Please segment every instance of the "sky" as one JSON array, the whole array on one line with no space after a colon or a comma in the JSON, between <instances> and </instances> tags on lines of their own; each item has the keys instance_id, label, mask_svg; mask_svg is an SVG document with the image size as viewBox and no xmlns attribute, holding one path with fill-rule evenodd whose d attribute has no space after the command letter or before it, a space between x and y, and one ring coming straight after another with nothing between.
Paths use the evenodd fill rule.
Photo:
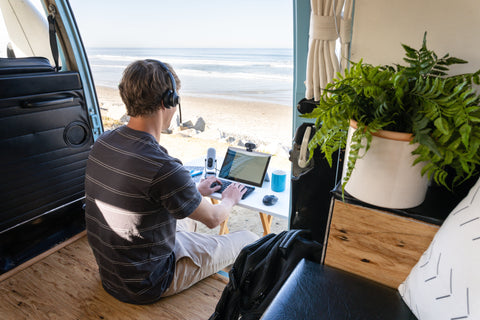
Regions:
<instances>
[{"instance_id":1,"label":"sky","mask_svg":"<svg viewBox=\"0 0 480 320\"><path fill-rule=\"evenodd\" d=\"M134 1L128 0L70 0L84 43L87 47L159 47L180 48L184 47L199 48L215 47L220 48L291 48L293 41L293 25L292 0L138 0Z\"/></svg>"},{"instance_id":2,"label":"sky","mask_svg":"<svg viewBox=\"0 0 480 320\"><path fill-rule=\"evenodd\" d=\"M193 48L293 48L293 0L287 0L121 0L70 0L84 44L88 47L144 47ZM0 53L3 57L8 36L0 14ZM28 0L40 7L40 0Z\"/></svg>"}]
</instances>

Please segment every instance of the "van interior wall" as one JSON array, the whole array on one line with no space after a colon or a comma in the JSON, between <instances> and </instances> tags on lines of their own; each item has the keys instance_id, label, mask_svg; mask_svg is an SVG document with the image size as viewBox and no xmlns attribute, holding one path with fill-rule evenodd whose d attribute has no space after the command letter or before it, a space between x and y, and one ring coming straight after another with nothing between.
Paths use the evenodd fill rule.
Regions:
<instances>
[{"instance_id":1,"label":"van interior wall","mask_svg":"<svg viewBox=\"0 0 480 320\"><path fill-rule=\"evenodd\" d=\"M451 55L468 61L468 65L455 66L451 68L452 74L470 72L480 69L480 44L476 22L480 20L480 0L463 0L459 1L443 0L408 0L396 1L374 0L355 0L354 16L351 52L351 60L356 62L363 58L364 62L376 65L381 64L402 63L404 54L401 43L405 44L417 49L421 47L424 32L427 31L427 47L436 52L439 57L447 53Z\"/></svg>"}]
</instances>

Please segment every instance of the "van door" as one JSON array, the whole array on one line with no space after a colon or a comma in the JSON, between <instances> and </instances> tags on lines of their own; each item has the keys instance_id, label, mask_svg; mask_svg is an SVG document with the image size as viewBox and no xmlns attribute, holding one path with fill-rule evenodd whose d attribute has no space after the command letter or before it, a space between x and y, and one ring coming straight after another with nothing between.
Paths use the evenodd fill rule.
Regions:
<instances>
[{"instance_id":1,"label":"van door","mask_svg":"<svg viewBox=\"0 0 480 320\"><path fill-rule=\"evenodd\" d=\"M42 3L33 1L1 0L0 7L7 36L2 38L3 51L0 52L0 159L0 273L6 271L79 232L85 229L83 208L85 169L89 151L96 137L103 132L96 96L85 53L68 2L64 1L57 3L53 1ZM31 28L32 21L37 21L36 28ZM44 52L47 57L37 55Z\"/></svg>"}]
</instances>

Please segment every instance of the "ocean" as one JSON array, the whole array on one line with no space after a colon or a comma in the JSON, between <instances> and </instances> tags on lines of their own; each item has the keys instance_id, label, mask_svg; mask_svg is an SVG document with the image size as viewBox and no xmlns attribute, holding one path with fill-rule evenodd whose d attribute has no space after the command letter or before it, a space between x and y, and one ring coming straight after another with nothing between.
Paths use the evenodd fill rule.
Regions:
<instances>
[{"instance_id":1,"label":"ocean","mask_svg":"<svg viewBox=\"0 0 480 320\"><path fill-rule=\"evenodd\" d=\"M123 71L128 64L136 60L149 58L161 60L173 66L182 83L179 94L183 95L246 100L276 103L291 106L292 102L293 82L293 49L253 49L243 48L239 49L197 48L87 48L87 52L94 79L96 85L112 87L117 87Z\"/></svg>"}]
</instances>

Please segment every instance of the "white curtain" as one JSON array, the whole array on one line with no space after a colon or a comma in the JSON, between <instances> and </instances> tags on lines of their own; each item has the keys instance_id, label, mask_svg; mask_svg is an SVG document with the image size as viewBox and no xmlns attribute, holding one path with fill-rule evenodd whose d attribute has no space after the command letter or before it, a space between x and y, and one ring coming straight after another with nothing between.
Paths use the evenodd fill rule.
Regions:
<instances>
[{"instance_id":1,"label":"white curtain","mask_svg":"<svg viewBox=\"0 0 480 320\"><path fill-rule=\"evenodd\" d=\"M309 37L309 48L307 66L306 92L305 97L309 99L319 100L322 90L340 70L340 63L335 52L337 38L341 38L342 46L341 53L342 59L342 69L346 64L351 31L352 0L311 0L311 13ZM346 17L342 17L342 11L345 3L345 16ZM346 55L344 52L343 45L345 41Z\"/></svg>"}]
</instances>

